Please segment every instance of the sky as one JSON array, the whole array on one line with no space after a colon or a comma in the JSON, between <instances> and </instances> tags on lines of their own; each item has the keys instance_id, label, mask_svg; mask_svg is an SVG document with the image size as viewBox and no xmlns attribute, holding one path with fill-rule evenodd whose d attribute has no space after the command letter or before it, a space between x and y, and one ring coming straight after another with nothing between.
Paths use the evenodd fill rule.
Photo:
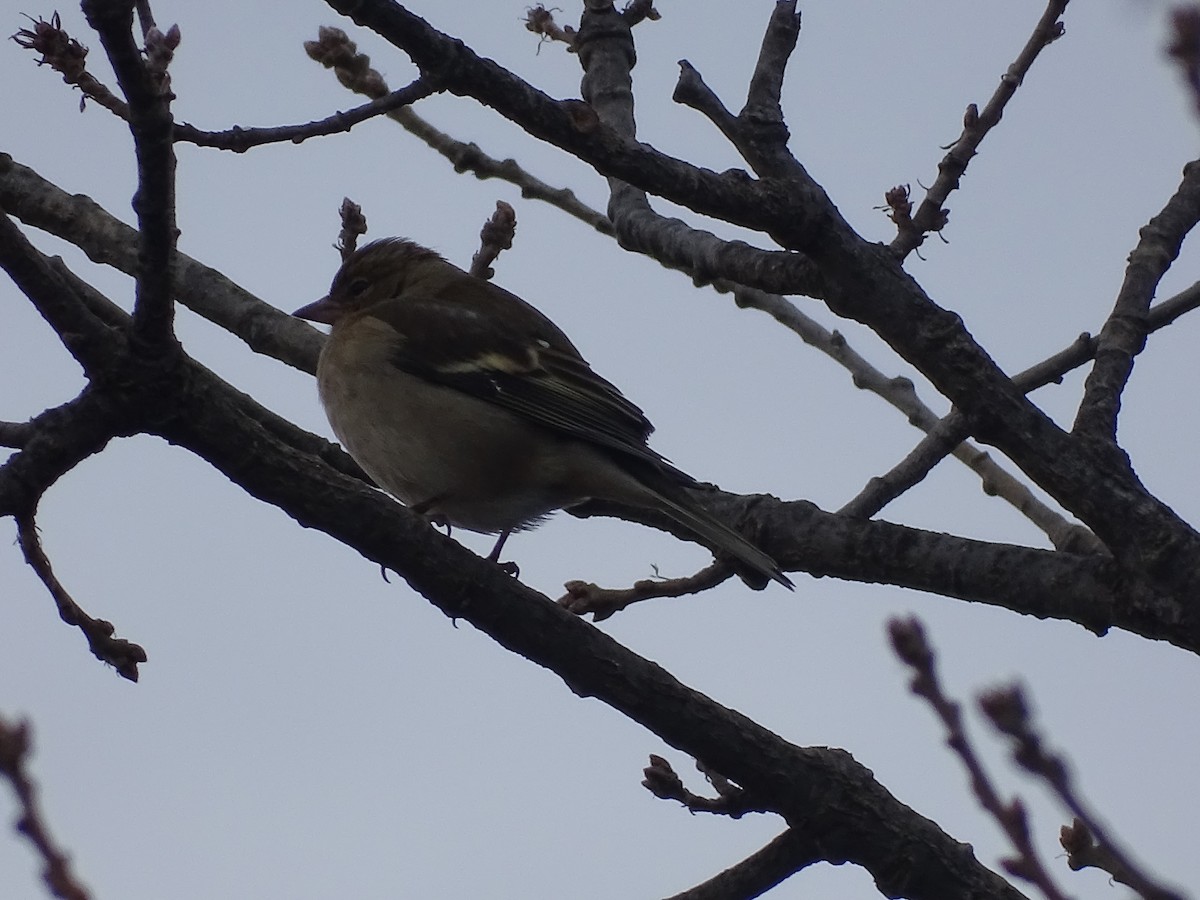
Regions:
<instances>
[{"instance_id":1,"label":"sky","mask_svg":"<svg viewBox=\"0 0 1200 900\"><path fill-rule=\"evenodd\" d=\"M345 547L249 497L188 452L147 436L118 441L67 475L45 496L37 522L59 577L84 608L148 650L138 685L97 663L22 560L10 521L0 526L0 715L31 720L45 818L95 897L488 898L670 896L739 861L783 830L778 817L711 818L654 798L639 784L650 753L666 756L695 791L704 788L689 759L595 700L580 700L558 679L442 613ZM905 455L920 436L900 415L765 316L702 289L504 184L463 175L394 124L379 119L343 135L237 153L178 147L179 247L284 311L323 295L336 268L337 207L346 195L363 205L372 237L405 234L466 267L497 199L515 206L516 244L495 263L496 281L540 307L657 425L652 446L699 479L836 509ZM918 614L938 650L946 687L961 699L1016 677L1027 687L1047 738L1070 759L1081 790L1128 847L1169 883L1200 885L1194 841L1196 710L1200 663L1181 650L1116 631L1101 639L1076 626L887 587L797 576L796 592L728 583L700 597L646 602L597 626L692 686L800 745L847 749L903 802L936 821L992 868L1009 849L971 795L930 711L912 696L884 635L890 616ZM1099 0L1068 8L1065 37L1046 50L951 198L946 242L932 238L907 267L939 304L954 309L1002 367L1016 373L1104 323L1139 229L1167 200L1196 151L1198 123L1164 51L1166 4ZM971 101L983 106L1043 9L1036 2L802 2L803 28L784 91L793 151L864 237L889 241L893 227L877 208L893 184L929 184ZM344 26L396 88L416 74L406 58L313 0L277 5L156 3L159 25L178 23L183 39L172 68L176 118L206 129L306 122L358 104L301 49L323 23ZM713 127L670 99L680 59L688 59L732 109L739 108L771 3L661 0L662 21L640 24L635 82L640 140L718 171L741 164ZM0 43L0 151L130 223L134 169L128 128L93 103L81 115L77 95L12 41ZM1196 315L1151 338L1124 397L1119 435L1144 483L1188 521L1200 519L1200 490L1193 469ZM655 572L684 575L708 562L704 550L631 523L560 515L506 545L527 583L554 598L575 577L621 587ZM6 281L0 284L0 420L20 421L76 395L81 372L19 292ZM556 97L578 97L578 60L523 30L524 2L421 2L410 8ZM1044 536L950 460L880 517L921 528L1042 548ZM239 341L181 308L176 327L189 353L308 430L330 436L311 377L249 352ZM424 100L417 111L445 130L605 208L605 182L594 172L462 98ZM972 709L968 726L1003 792L1030 804L1039 848L1073 897L1125 896L1102 872L1070 873L1056 840L1069 815L1007 760L1004 747ZM771 897L877 898L864 870L823 865L797 875ZM947 405L872 334L799 297L796 302L887 373L909 375L937 412ZM35 855L15 833L0 831L0 897L43 897ZM132 281L29 229L29 234L128 309ZM1079 372L1034 396L1049 414L1068 424L1082 390ZM91 47L91 70L114 83L78 8L59 8L65 29ZM1196 249L1188 244L1158 293L1162 299L1196 281ZM1 2L7 34L54 9ZM765 240L657 202L657 210L766 247ZM11 792L0 788L0 824L16 817ZM485 554L490 538L455 534Z\"/></svg>"}]
</instances>

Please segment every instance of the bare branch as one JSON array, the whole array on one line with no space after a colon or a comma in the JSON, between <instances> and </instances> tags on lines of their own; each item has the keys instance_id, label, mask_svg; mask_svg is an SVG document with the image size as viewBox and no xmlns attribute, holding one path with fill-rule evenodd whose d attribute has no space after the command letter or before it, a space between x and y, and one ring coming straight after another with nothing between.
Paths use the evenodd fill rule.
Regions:
<instances>
[{"instance_id":1,"label":"bare branch","mask_svg":"<svg viewBox=\"0 0 1200 900\"><path fill-rule=\"evenodd\" d=\"M30 423L21 423L0 421L0 446L17 449L24 447L33 435L33 429Z\"/></svg>"},{"instance_id":2,"label":"bare branch","mask_svg":"<svg viewBox=\"0 0 1200 900\"><path fill-rule=\"evenodd\" d=\"M745 900L760 896L804 868L823 859L818 840L810 839L789 828L761 849L736 865L725 870L702 884L668 898L668 900Z\"/></svg>"},{"instance_id":3,"label":"bare branch","mask_svg":"<svg viewBox=\"0 0 1200 900\"><path fill-rule=\"evenodd\" d=\"M129 106L129 123L138 165L138 188L132 205L138 218L139 239L132 338L155 345L165 352L173 341L173 306L172 288L175 277L175 247L178 234L175 218L175 158L172 140L174 125L170 109L172 97L166 67L179 41L179 30L174 26L165 35L154 28L147 28L145 58L132 38L133 6L121 0L84 0L82 7L90 25L99 35Z\"/></svg>"},{"instance_id":4,"label":"bare branch","mask_svg":"<svg viewBox=\"0 0 1200 900\"><path fill-rule=\"evenodd\" d=\"M67 624L79 628L86 638L92 652L99 660L113 666L117 673L128 680L136 682L139 676L138 665L147 661L146 651L137 644L114 636L115 628L110 622L90 617L74 600L54 575L51 564L41 547L32 511L27 514L17 514L18 539L26 561L40 578L55 601L61 619Z\"/></svg>"},{"instance_id":5,"label":"bare branch","mask_svg":"<svg viewBox=\"0 0 1200 900\"><path fill-rule=\"evenodd\" d=\"M1177 257L1184 239L1200 220L1200 160L1186 165L1181 184L1162 210L1141 229L1139 242L1130 254L1124 278L1113 309L1098 337L1095 353L1096 362L1085 383L1084 396L1076 416L1073 432L1090 439L1115 441L1121 394L1132 373L1135 356L1144 348L1148 331L1148 310L1160 280Z\"/></svg>"},{"instance_id":6,"label":"bare branch","mask_svg":"<svg viewBox=\"0 0 1200 900\"><path fill-rule=\"evenodd\" d=\"M654 0L629 0L621 14L632 28L644 20L657 21L661 19L661 15L653 6Z\"/></svg>"},{"instance_id":7,"label":"bare branch","mask_svg":"<svg viewBox=\"0 0 1200 900\"><path fill-rule=\"evenodd\" d=\"M243 152L257 146L287 141L298 144L310 138L348 132L356 125L375 117L385 116L437 92L438 88L428 79L420 77L403 88L345 112L339 112L320 120L304 124L254 128L235 127L226 131L214 132L203 131L187 124L175 124L173 135L175 140L206 147Z\"/></svg>"},{"instance_id":8,"label":"bare branch","mask_svg":"<svg viewBox=\"0 0 1200 900\"><path fill-rule=\"evenodd\" d=\"M735 572L722 562L716 561L691 576L669 579L643 579L626 589L604 589L595 584L578 580L569 581L564 586L566 593L557 601L560 605L578 615L593 614L593 622L602 621L638 602L652 598L675 597L699 593L710 589L731 578Z\"/></svg>"},{"instance_id":9,"label":"bare branch","mask_svg":"<svg viewBox=\"0 0 1200 900\"><path fill-rule=\"evenodd\" d=\"M91 260L133 275L138 267L138 234L133 228L121 222L86 196L67 193L6 155L0 153L0 207L27 223L69 242L83 250ZM313 374L323 337L309 325L260 300L222 274L179 252L177 256L177 280L173 287L181 303L243 340L253 350L280 360L303 371ZM80 326L54 328L62 335L83 333L90 336L83 350L113 336L105 331L79 331L86 323ZM0 264L15 245L0 232Z\"/></svg>"},{"instance_id":10,"label":"bare branch","mask_svg":"<svg viewBox=\"0 0 1200 900\"><path fill-rule=\"evenodd\" d=\"M139 25L143 38L147 37L152 29L156 28L156 23L150 5L149 0L135 0L135 7Z\"/></svg>"},{"instance_id":11,"label":"bare branch","mask_svg":"<svg viewBox=\"0 0 1200 900\"><path fill-rule=\"evenodd\" d=\"M999 732L1012 739L1012 757L1021 767L1044 780L1076 818L1075 838L1080 838L1079 824L1094 837L1113 867L1107 871L1149 900L1184 900L1182 895L1155 882L1117 843L1088 808L1076 789L1066 759L1047 750L1041 736L1033 725L1028 703L1021 686L1013 684L987 691L979 697L979 706Z\"/></svg>"},{"instance_id":12,"label":"bare branch","mask_svg":"<svg viewBox=\"0 0 1200 900\"><path fill-rule=\"evenodd\" d=\"M708 776L720 795L716 798L703 797L688 790L665 758L651 754L650 763L643 771L643 786L658 798L678 801L693 813L702 812L724 815L737 819L751 812L768 812L774 810L751 799L745 790L730 785L725 779ZM697 768L708 775L704 766L697 762Z\"/></svg>"},{"instance_id":13,"label":"bare branch","mask_svg":"<svg viewBox=\"0 0 1200 900\"><path fill-rule=\"evenodd\" d=\"M762 177L793 177L808 181L807 174L787 148L789 133L782 111L781 102L784 73L800 33L800 16L796 11L796 0L782 0L775 4L763 38L758 59L748 87L745 104L737 117L731 114L693 66L685 60L680 62L680 76L673 95L674 100L702 112L735 147L756 173Z\"/></svg>"},{"instance_id":14,"label":"bare branch","mask_svg":"<svg viewBox=\"0 0 1200 900\"><path fill-rule=\"evenodd\" d=\"M1020 54L1002 77L999 85L981 112L971 103L964 116L962 133L951 145L948 153L939 164L937 177L913 216L892 216L898 227L898 233L890 246L900 260L920 246L929 232L940 232L948 220L948 211L942 207L950 193L959 187L960 179L989 131L999 123L1007 103L1013 96L1042 50L1065 33L1061 20L1069 0L1049 0L1047 6Z\"/></svg>"},{"instance_id":15,"label":"bare branch","mask_svg":"<svg viewBox=\"0 0 1200 900\"><path fill-rule=\"evenodd\" d=\"M782 90L787 63L797 44L801 25L800 15L796 10L796 0L783 0L775 4L760 48L760 52L749 84L745 106L741 114L743 119L755 119L775 129L784 128L783 134L786 140L786 131L781 104Z\"/></svg>"},{"instance_id":16,"label":"bare branch","mask_svg":"<svg viewBox=\"0 0 1200 900\"><path fill-rule=\"evenodd\" d=\"M500 160L485 154L476 144L458 141L436 128L410 108L400 108L388 114L390 118L450 161L458 172L469 171L481 179L498 178L518 186L523 198L540 200L584 222L599 232L611 235L612 229L606 215L583 204L570 189L554 187L531 175L512 159ZM380 97L389 91L382 74L370 67L369 56L358 52L356 44L338 27L321 26L317 40L305 42L305 50L311 58L333 71L343 85L355 92L371 97Z\"/></svg>"},{"instance_id":17,"label":"bare branch","mask_svg":"<svg viewBox=\"0 0 1200 900\"><path fill-rule=\"evenodd\" d=\"M947 733L946 743L960 759L969 776L972 789L980 805L991 815L1007 836L1017 854L1017 858L1001 861L1006 871L1037 886L1049 900L1066 900L1039 858L1033 842L1024 805L1020 799L1002 800L972 746L964 728L960 705L945 696L937 677L935 656L919 620L914 617L906 619L893 618L889 622L889 635L896 654L913 672L910 690L925 700L939 717Z\"/></svg>"},{"instance_id":18,"label":"bare branch","mask_svg":"<svg viewBox=\"0 0 1200 900\"><path fill-rule=\"evenodd\" d=\"M962 413L955 410L940 420L911 452L885 475L871 480L857 496L839 511L847 514L866 517L875 515L894 499L922 480L935 465L970 438L970 429ZM1072 344L1013 377L1014 384L1027 393L1049 384L1059 382L1065 374L1094 358L1098 340L1084 332ZM1146 319L1148 332L1152 333L1171 324L1184 314L1200 307L1200 281L1151 308ZM1054 531L1044 529L1058 548L1078 551L1098 549L1093 536L1080 526L1071 526L1074 530L1060 532L1053 522Z\"/></svg>"},{"instance_id":19,"label":"bare branch","mask_svg":"<svg viewBox=\"0 0 1200 900\"><path fill-rule=\"evenodd\" d=\"M43 862L43 879L54 896L66 900L88 900L90 894L77 880L71 869L70 859L54 840L42 815L35 784L26 771L26 762L31 750L31 727L28 721L12 723L0 715L0 772L11 784L21 810L16 825L17 831L26 836L36 849Z\"/></svg>"},{"instance_id":20,"label":"bare branch","mask_svg":"<svg viewBox=\"0 0 1200 900\"><path fill-rule=\"evenodd\" d=\"M37 65L48 65L63 76L64 82L78 87L84 95L80 103L81 112L88 97L92 99L122 119L128 121L129 115L128 105L113 94L110 90L87 71L85 60L89 49L71 37L62 28L58 13L54 13L50 20L36 19L31 29L20 29L12 38L18 45L42 54Z\"/></svg>"},{"instance_id":21,"label":"bare branch","mask_svg":"<svg viewBox=\"0 0 1200 900\"><path fill-rule=\"evenodd\" d=\"M731 143L736 143L735 135L739 126L738 117L733 114L704 80L700 72L686 60L679 60L680 73L672 97L674 101L693 109L706 116Z\"/></svg>"},{"instance_id":22,"label":"bare branch","mask_svg":"<svg viewBox=\"0 0 1200 900\"><path fill-rule=\"evenodd\" d=\"M855 387L872 392L903 413L909 423L931 435L917 446L924 448L942 421L919 397L909 378L885 376L852 348L840 332L829 330L801 312L795 304L782 297L751 289L734 286L732 291L739 306L762 310L798 335L803 341L836 361L850 372ZM1037 498L1027 487L984 452L965 442L965 436L938 456L938 460L951 453L980 476L985 494L1004 498L1046 534L1056 547L1097 550L1102 546L1087 530L1071 522ZM841 508L838 513L866 518L875 514L883 507L872 508L869 501L883 497L890 501L918 483L928 473L910 462L910 468L894 469L883 479L873 479L856 498ZM916 457L916 450L905 462Z\"/></svg>"},{"instance_id":23,"label":"bare branch","mask_svg":"<svg viewBox=\"0 0 1200 900\"><path fill-rule=\"evenodd\" d=\"M87 373L93 373L110 355L120 352L125 336L115 332L89 310L81 298L52 268L5 212L0 200L0 265L55 331L66 348Z\"/></svg>"}]
</instances>

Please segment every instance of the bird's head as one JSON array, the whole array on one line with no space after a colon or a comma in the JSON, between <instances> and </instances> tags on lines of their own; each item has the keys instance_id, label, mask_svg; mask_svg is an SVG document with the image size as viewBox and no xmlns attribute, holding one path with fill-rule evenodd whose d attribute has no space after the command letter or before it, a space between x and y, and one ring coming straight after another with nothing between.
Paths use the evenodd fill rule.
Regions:
<instances>
[{"instance_id":1,"label":"bird's head","mask_svg":"<svg viewBox=\"0 0 1200 900\"><path fill-rule=\"evenodd\" d=\"M319 323L333 325L346 316L369 308L426 284L434 287L447 270L455 271L444 259L435 252L402 238L386 238L369 243L356 251L343 263L333 279L329 293L324 297L295 311L292 315Z\"/></svg>"}]
</instances>

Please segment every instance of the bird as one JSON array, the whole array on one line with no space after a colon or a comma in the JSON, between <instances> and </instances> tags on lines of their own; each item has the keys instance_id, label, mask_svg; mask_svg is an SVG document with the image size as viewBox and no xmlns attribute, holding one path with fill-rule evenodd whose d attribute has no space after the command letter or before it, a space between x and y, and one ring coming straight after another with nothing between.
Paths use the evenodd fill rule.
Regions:
<instances>
[{"instance_id":1,"label":"bird","mask_svg":"<svg viewBox=\"0 0 1200 900\"><path fill-rule=\"evenodd\" d=\"M593 370L564 332L531 304L497 285L459 269L436 252L398 236L372 241L348 255L335 275L327 295L294 311L293 316L332 326L317 364L318 395L332 428L345 450L380 487L433 522L499 537L489 557L495 563L509 534L535 526L555 511L595 499L661 512L721 557L731 557L744 580L750 572L757 588L772 580L792 589L793 585L772 557L707 512L689 493L698 483L647 445L653 427L642 410Z\"/></svg>"}]
</instances>

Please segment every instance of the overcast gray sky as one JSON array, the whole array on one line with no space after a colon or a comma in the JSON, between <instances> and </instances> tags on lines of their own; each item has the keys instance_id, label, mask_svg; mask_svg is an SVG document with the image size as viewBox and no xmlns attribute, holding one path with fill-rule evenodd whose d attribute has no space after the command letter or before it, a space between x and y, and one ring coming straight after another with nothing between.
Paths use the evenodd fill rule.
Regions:
<instances>
[{"instance_id":1,"label":"overcast gray sky","mask_svg":"<svg viewBox=\"0 0 1200 900\"><path fill-rule=\"evenodd\" d=\"M662 753L699 790L690 761L596 701L578 699L557 679L441 613L344 547L252 499L189 453L145 436L118 442L65 477L42 501L43 544L79 603L150 653L135 686L95 662L8 540L0 547L0 714L32 718L45 814L96 898L654 897L675 893L742 859L783 829L779 819L695 817L639 787L648 753ZM496 281L541 307L657 424L654 446L699 479L837 508L903 456L919 437L902 417L768 319L658 267L503 184L464 176L390 122L373 120L341 136L235 154L179 147L179 247L285 311L323 294L336 267L337 207L344 195L362 203L374 237L403 233L466 265L497 198L516 206L517 242L496 264ZM884 646L889 616L919 613L940 652L946 684L961 695L1020 675L1054 744L1069 754L1083 790L1123 839L1166 880L1200 885L1195 836L1198 660L1172 647L901 590L798 576L796 593L728 584L701 597L645 603L599 626L687 683L799 744L846 748L904 802L935 820L993 867L1008 848L975 805L929 711L907 693L904 673ZM1197 147L1197 119L1163 52L1166 4L1101 0L1069 7L1064 38L1046 50L950 202L949 244L934 239L907 266L939 303L955 310L1003 368L1016 372L1104 322L1139 227L1164 204ZM804 26L785 90L793 150L865 236L889 240L892 226L876 208L891 185L929 183L969 101L984 104L1043 9L1039 2L802 2ZM322 23L347 27L396 88L416 74L405 57L313 1L280 4L157 2L159 24L179 23L184 38L172 68L177 118L205 129L308 121L358 104L301 50ZM717 171L740 163L708 123L670 101L679 59L688 58L732 108L739 106L771 3L661 0L662 20L637 27L639 137ZM0 150L129 222L134 166L127 127L71 90L14 43L0 43ZM1200 518L1195 462L1196 317L1152 337L1124 397L1120 436L1144 482L1189 521ZM554 597L572 577L618 587L658 571L683 575L708 561L704 551L633 524L563 515L507 544L526 582ZM78 369L18 291L0 282L0 419L21 420L72 397L83 383ZM578 60L522 29L523 2L410 3L411 9L557 97L578 97ZM1045 547L1044 537L955 462L947 462L882 517L979 538ZM190 353L305 428L329 435L311 378L249 353L239 342L181 309L177 328ZM437 96L417 108L437 125L605 208L604 180L465 99ZM1123 897L1100 873L1068 873L1055 839L1068 816L1008 763L975 715L970 723L1003 787L1031 804L1040 845L1069 894ZM863 870L822 866L797 876L772 897L877 898ZM19 837L0 832L0 897L41 897L37 860ZM874 337L801 298L797 302L890 374L914 374ZM31 231L31 236L127 306L132 282ZM1059 421L1073 414L1082 381L1078 374L1035 397ZM112 85L98 41L70 6L62 23L92 49L88 64ZM1197 255L1190 245L1164 282L1161 298L1197 280ZM6 34L54 10L4 0ZM1 789L0 819L11 820L16 807ZM479 552L490 539L462 535Z\"/></svg>"}]
</instances>

